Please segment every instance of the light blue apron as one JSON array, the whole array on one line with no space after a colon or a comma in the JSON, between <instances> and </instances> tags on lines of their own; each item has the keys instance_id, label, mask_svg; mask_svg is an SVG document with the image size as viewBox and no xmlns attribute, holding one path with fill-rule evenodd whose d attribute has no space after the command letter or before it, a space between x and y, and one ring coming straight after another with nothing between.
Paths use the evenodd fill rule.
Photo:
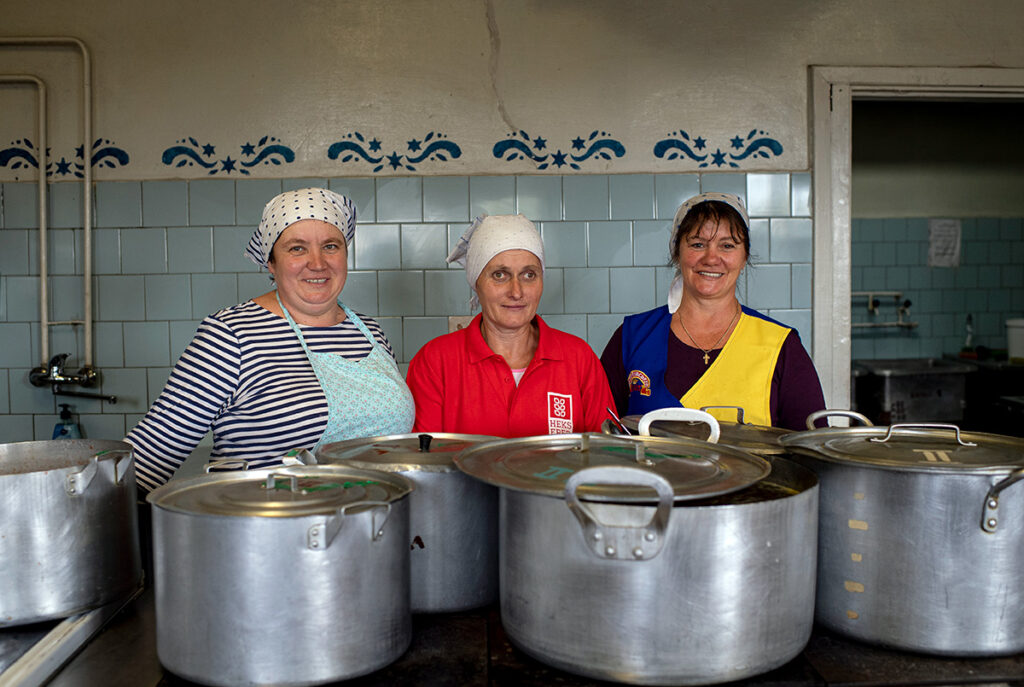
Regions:
<instances>
[{"instance_id":1,"label":"light blue apron","mask_svg":"<svg viewBox=\"0 0 1024 687\"><path fill-rule=\"evenodd\" d=\"M329 404L327 425L314 450L325 444L354 438L409 433L414 422L415 406L411 393L393 359L376 340L359 317L339 300L338 304L343 308L347 316L371 344L371 352L364 358L357 361L350 360L339 354L311 352L298 326L275 293L287 320L300 341Z\"/></svg>"}]
</instances>

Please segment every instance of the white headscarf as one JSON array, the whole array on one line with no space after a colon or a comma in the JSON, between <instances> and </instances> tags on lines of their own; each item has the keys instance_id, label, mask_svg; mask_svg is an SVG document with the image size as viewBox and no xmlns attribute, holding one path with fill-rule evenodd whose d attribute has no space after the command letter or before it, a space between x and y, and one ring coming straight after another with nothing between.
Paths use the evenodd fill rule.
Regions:
<instances>
[{"instance_id":1,"label":"white headscarf","mask_svg":"<svg viewBox=\"0 0 1024 687\"><path fill-rule=\"evenodd\" d=\"M669 247L671 252L673 248L677 243L679 229L687 213L698 204L708 201L716 201L724 203L735 209L740 216L748 233L750 229L750 220L741 198L734 194L715 192L707 192L692 197L686 201L677 209L673 221ZM667 302L670 313L674 313L678 308L681 302L683 287L681 274L676 274L668 293Z\"/></svg>"},{"instance_id":2,"label":"white headscarf","mask_svg":"<svg viewBox=\"0 0 1024 687\"><path fill-rule=\"evenodd\" d=\"M494 256L504 251L521 249L533 253L539 260L543 271L544 263L543 242L534 224L522 214L515 215L482 215L476 218L463 234L447 258L447 263L455 263L465 267L466 279L474 293L470 301L471 310L480 305L476 290L476 281L486 265Z\"/></svg>"},{"instance_id":3,"label":"white headscarf","mask_svg":"<svg viewBox=\"0 0 1024 687\"><path fill-rule=\"evenodd\" d=\"M280 193L265 205L260 223L250 240L245 251L249 258L258 265L267 268L273 245L287 227L301 220L308 219L322 220L338 228L343 234L347 244L351 244L354 234L356 222L356 210L351 200L335 192L320 188L306 188Z\"/></svg>"}]
</instances>

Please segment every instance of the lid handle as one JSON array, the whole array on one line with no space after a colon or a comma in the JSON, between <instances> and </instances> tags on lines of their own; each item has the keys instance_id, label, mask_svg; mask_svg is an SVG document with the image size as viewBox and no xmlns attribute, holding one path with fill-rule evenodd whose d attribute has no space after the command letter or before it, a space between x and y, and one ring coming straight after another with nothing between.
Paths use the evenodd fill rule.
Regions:
<instances>
[{"instance_id":1,"label":"lid handle","mask_svg":"<svg viewBox=\"0 0 1024 687\"><path fill-rule=\"evenodd\" d=\"M659 554L665 541L665 534L673 505L674 495L672 487L666 479L654 472L628 466L607 465L579 470L568 479L565 486L565 495L567 506L581 525L586 545L601 559L636 561L651 560ZM649 522L641 526L611 525L600 522L579 499L577 491L582 484L591 485L630 486L650 486L658 493L658 505L655 513Z\"/></svg>"},{"instance_id":2,"label":"lid handle","mask_svg":"<svg viewBox=\"0 0 1024 687\"><path fill-rule=\"evenodd\" d=\"M717 443L720 436L720 427L718 421L710 414L701 410L681 407L671 407L653 410L642 416L638 424L638 433L643 436L650 436L649 426L656 421L675 421L702 422L708 424L710 428L710 435L705 441L712 443Z\"/></svg>"},{"instance_id":3,"label":"lid handle","mask_svg":"<svg viewBox=\"0 0 1024 687\"><path fill-rule=\"evenodd\" d=\"M737 416L737 424L744 424L744 408L739 406L725 405L710 405L708 406L703 406L699 409L706 412L712 409L729 410L736 410Z\"/></svg>"},{"instance_id":4,"label":"lid handle","mask_svg":"<svg viewBox=\"0 0 1024 687\"><path fill-rule=\"evenodd\" d=\"M816 421L820 419L836 416L845 417L856 420L865 426L874 426L872 422L864 415L851 410L831 409L824 409L812 413L806 418L807 429L812 430L817 429L816 425Z\"/></svg>"},{"instance_id":5,"label":"lid handle","mask_svg":"<svg viewBox=\"0 0 1024 687\"><path fill-rule=\"evenodd\" d=\"M990 534L995 533L998 525L998 520L997 513L999 502L999 495L1001 491L1014 484L1024 479L1024 466L1013 471L1006 477L991 487L985 499L983 514L981 525L983 531Z\"/></svg>"},{"instance_id":6,"label":"lid handle","mask_svg":"<svg viewBox=\"0 0 1024 687\"><path fill-rule=\"evenodd\" d=\"M418 436L419 442L419 451L425 453L430 451L430 444L432 440L432 435L423 433Z\"/></svg>"},{"instance_id":7,"label":"lid handle","mask_svg":"<svg viewBox=\"0 0 1024 687\"><path fill-rule=\"evenodd\" d=\"M885 436L881 438L875 437L871 437L869 441L877 443L884 443L892 438L894 431L898 430L915 429L927 429L931 430L940 429L945 429L955 431L955 438L958 444L967 447L976 447L976 443L964 441L961 437L961 430L957 425L951 424L925 423L904 423L902 424L895 424L890 426Z\"/></svg>"}]
</instances>

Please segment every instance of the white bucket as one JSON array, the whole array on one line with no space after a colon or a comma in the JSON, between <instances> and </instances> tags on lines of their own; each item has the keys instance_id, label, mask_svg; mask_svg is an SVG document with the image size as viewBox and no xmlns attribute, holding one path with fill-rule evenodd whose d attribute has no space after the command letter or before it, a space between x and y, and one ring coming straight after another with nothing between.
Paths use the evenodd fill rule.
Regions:
<instances>
[{"instance_id":1,"label":"white bucket","mask_svg":"<svg viewBox=\"0 0 1024 687\"><path fill-rule=\"evenodd\" d=\"M1008 356L1011 362L1024 363L1024 318L1006 319L1008 347Z\"/></svg>"}]
</instances>

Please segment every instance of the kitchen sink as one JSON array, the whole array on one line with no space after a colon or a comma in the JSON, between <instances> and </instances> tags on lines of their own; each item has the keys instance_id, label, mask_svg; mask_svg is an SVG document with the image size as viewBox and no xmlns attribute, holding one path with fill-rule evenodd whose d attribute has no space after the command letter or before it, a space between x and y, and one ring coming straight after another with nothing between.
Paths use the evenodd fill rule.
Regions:
<instances>
[{"instance_id":1,"label":"kitchen sink","mask_svg":"<svg viewBox=\"0 0 1024 687\"><path fill-rule=\"evenodd\" d=\"M902 422L930 422L961 423L964 418L966 376L973 373L977 368L969 363L938 358L904 358L891 359L855 360L852 367L860 372L853 375L855 405L858 411L877 424L887 425Z\"/></svg>"}]
</instances>

